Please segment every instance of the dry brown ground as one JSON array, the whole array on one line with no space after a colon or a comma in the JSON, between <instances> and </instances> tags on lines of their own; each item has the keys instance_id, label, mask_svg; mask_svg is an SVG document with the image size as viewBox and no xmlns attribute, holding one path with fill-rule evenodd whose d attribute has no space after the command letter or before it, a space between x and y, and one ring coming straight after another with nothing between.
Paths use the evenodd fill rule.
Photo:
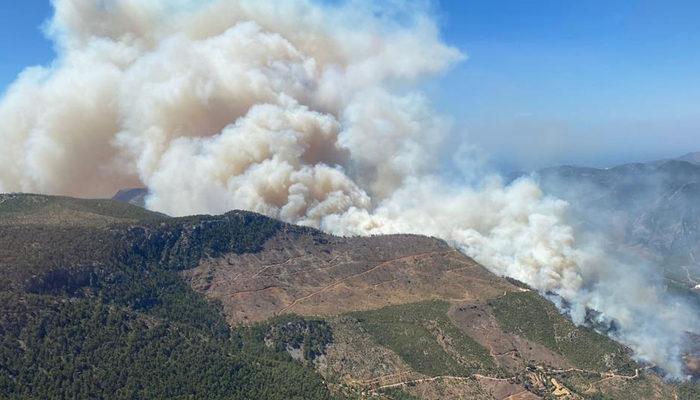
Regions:
<instances>
[{"instance_id":1,"label":"dry brown ground","mask_svg":"<svg viewBox=\"0 0 700 400\"><path fill-rule=\"evenodd\" d=\"M231 255L202 262L197 268L183 273L195 289L222 303L229 323L235 325L259 321L284 313L294 313L304 315L335 315L351 311L375 309L391 305L434 299L464 302L484 301L518 288L494 275L469 258L456 251L440 240L412 235L395 235L365 238L339 238L323 235L294 237L283 233L267 243L263 251L255 254Z\"/></svg>"},{"instance_id":2,"label":"dry brown ground","mask_svg":"<svg viewBox=\"0 0 700 400\"><path fill-rule=\"evenodd\" d=\"M484 391L490 394L493 398L501 400L523 399L540 399L540 397L526 390L523 386L510 382L507 380L498 380L486 377L477 376L476 380Z\"/></svg>"},{"instance_id":3,"label":"dry brown ground","mask_svg":"<svg viewBox=\"0 0 700 400\"><path fill-rule=\"evenodd\" d=\"M491 400L495 399L475 381L471 380L462 380L458 381L444 380L437 380L439 381L418 383L404 390L409 393L422 399L433 400L431 399L440 400Z\"/></svg>"}]
</instances>

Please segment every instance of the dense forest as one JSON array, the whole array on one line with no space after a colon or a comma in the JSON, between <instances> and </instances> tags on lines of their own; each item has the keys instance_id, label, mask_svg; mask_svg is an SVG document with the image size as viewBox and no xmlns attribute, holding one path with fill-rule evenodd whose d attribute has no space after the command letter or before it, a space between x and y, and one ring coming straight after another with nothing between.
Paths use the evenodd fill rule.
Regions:
<instances>
[{"instance_id":1,"label":"dense forest","mask_svg":"<svg viewBox=\"0 0 700 400\"><path fill-rule=\"evenodd\" d=\"M179 272L197 264L200 259L228 252L241 253L258 251L266 240L279 229L297 229L251 213L235 212L219 217L195 217L171 219L133 207L112 203L31 196L14 196L0 201L0 263L7 278L0 291L0 393L3 398L69 399L198 398L225 399L324 399L332 398L321 377L308 365L333 337L322 322L289 317L259 325L231 330L221 314L220 307L193 291L179 276ZM294 360L289 356L288 347L302 349L303 360Z\"/></svg>"}]
</instances>

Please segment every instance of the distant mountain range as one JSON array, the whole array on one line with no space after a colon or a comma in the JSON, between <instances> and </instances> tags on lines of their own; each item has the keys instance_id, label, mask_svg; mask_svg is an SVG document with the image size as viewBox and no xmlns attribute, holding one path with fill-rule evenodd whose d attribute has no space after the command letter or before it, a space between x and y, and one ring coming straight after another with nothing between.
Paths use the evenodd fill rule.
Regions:
<instances>
[{"instance_id":1,"label":"distant mountain range","mask_svg":"<svg viewBox=\"0 0 700 400\"><path fill-rule=\"evenodd\" d=\"M145 188L130 188L128 189L123 189L119 191L114 195L112 199L117 201L127 203L141 207L145 207L146 197L148 194L148 190Z\"/></svg>"},{"instance_id":2,"label":"distant mountain range","mask_svg":"<svg viewBox=\"0 0 700 400\"><path fill-rule=\"evenodd\" d=\"M685 155L676 159L627 164L605 169L570 166L561 166L539 170L535 176L546 193L565 200L570 203L574 220L578 221L580 230L584 232L607 234L605 238L610 247L623 253L640 257L663 267L668 279L691 288L700 284L700 152Z\"/></svg>"},{"instance_id":3,"label":"distant mountain range","mask_svg":"<svg viewBox=\"0 0 700 400\"><path fill-rule=\"evenodd\" d=\"M700 164L700 152L692 152L694 153L689 153L683 156L678 158L678 160L690 162L698 164Z\"/></svg>"}]
</instances>

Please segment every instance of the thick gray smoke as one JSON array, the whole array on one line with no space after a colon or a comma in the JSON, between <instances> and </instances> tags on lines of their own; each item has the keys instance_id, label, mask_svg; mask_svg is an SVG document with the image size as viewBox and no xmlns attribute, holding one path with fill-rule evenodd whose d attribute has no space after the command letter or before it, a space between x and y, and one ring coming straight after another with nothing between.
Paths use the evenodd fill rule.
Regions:
<instances>
[{"instance_id":1,"label":"thick gray smoke","mask_svg":"<svg viewBox=\"0 0 700 400\"><path fill-rule=\"evenodd\" d=\"M247 0L54 0L56 12L49 29L60 55L51 68L27 68L0 102L0 191L46 192L83 196L103 196L123 187L142 184L151 190L148 207L174 215L223 212L237 207L340 234L415 232L444 238L497 273L518 278L541 291L555 293L572 304L571 318L582 324L587 308L599 310L601 322L617 322L617 338L632 347L639 358L658 364L674 376L682 376L681 353L685 331L697 331L697 318L688 308L664 295L661 284L638 268L612 262L595 243L579 243L566 220L567 203L544 196L534 181L525 178L506 186L496 177L484 177L477 188L455 185L442 178L437 168L450 153L444 150L450 130L449 121L433 112L427 98L415 89L422 79L438 74L464 58L462 52L441 42L436 24L424 6L353 1L339 6L302 1Z\"/></svg>"}]
</instances>

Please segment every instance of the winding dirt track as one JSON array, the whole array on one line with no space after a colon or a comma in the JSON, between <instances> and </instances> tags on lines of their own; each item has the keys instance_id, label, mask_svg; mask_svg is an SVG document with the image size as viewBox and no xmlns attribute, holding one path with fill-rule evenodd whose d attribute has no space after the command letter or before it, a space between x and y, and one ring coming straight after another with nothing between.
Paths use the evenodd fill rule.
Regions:
<instances>
[{"instance_id":1,"label":"winding dirt track","mask_svg":"<svg viewBox=\"0 0 700 400\"><path fill-rule=\"evenodd\" d=\"M405 380L400 382L378 386L371 391L376 392L385 389L394 388L409 385L428 382L432 382L440 380L446 380L465 381L477 379L482 379L501 382L510 382L517 377L500 378L488 376L480 374L473 374L469 377L445 375L433 377ZM622 375L611 372L602 372L586 370L574 368L563 370L558 370L546 371L550 373L557 374L572 372L579 372L593 374L597 374L603 378L591 384L587 390L591 390L593 386L607 380L618 378L628 380L637 379L640 375L640 369L635 369L634 375ZM392 374L374 378L370 380L358 382L359 383L368 385L389 378L404 375L410 372L401 372L403 373ZM505 400L512 399L525 392L520 392L503 399ZM653 368L647 367L643 369Z\"/></svg>"},{"instance_id":2,"label":"winding dirt track","mask_svg":"<svg viewBox=\"0 0 700 400\"><path fill-rule=\"evenodd\" d=\"M474 375L469 377L465 377L453 376L446 375L444 376L440 376L428 378L415 379L401 382L397 383L380 386L374 390L375 392L380 390L402 386L412 384L437 381L438 380L447 380L466 381L474 379ZM496 380L501 380L496 378L492 378ZM487 376L483 378L488 378Z\"/></svg>"}]
</instances>

